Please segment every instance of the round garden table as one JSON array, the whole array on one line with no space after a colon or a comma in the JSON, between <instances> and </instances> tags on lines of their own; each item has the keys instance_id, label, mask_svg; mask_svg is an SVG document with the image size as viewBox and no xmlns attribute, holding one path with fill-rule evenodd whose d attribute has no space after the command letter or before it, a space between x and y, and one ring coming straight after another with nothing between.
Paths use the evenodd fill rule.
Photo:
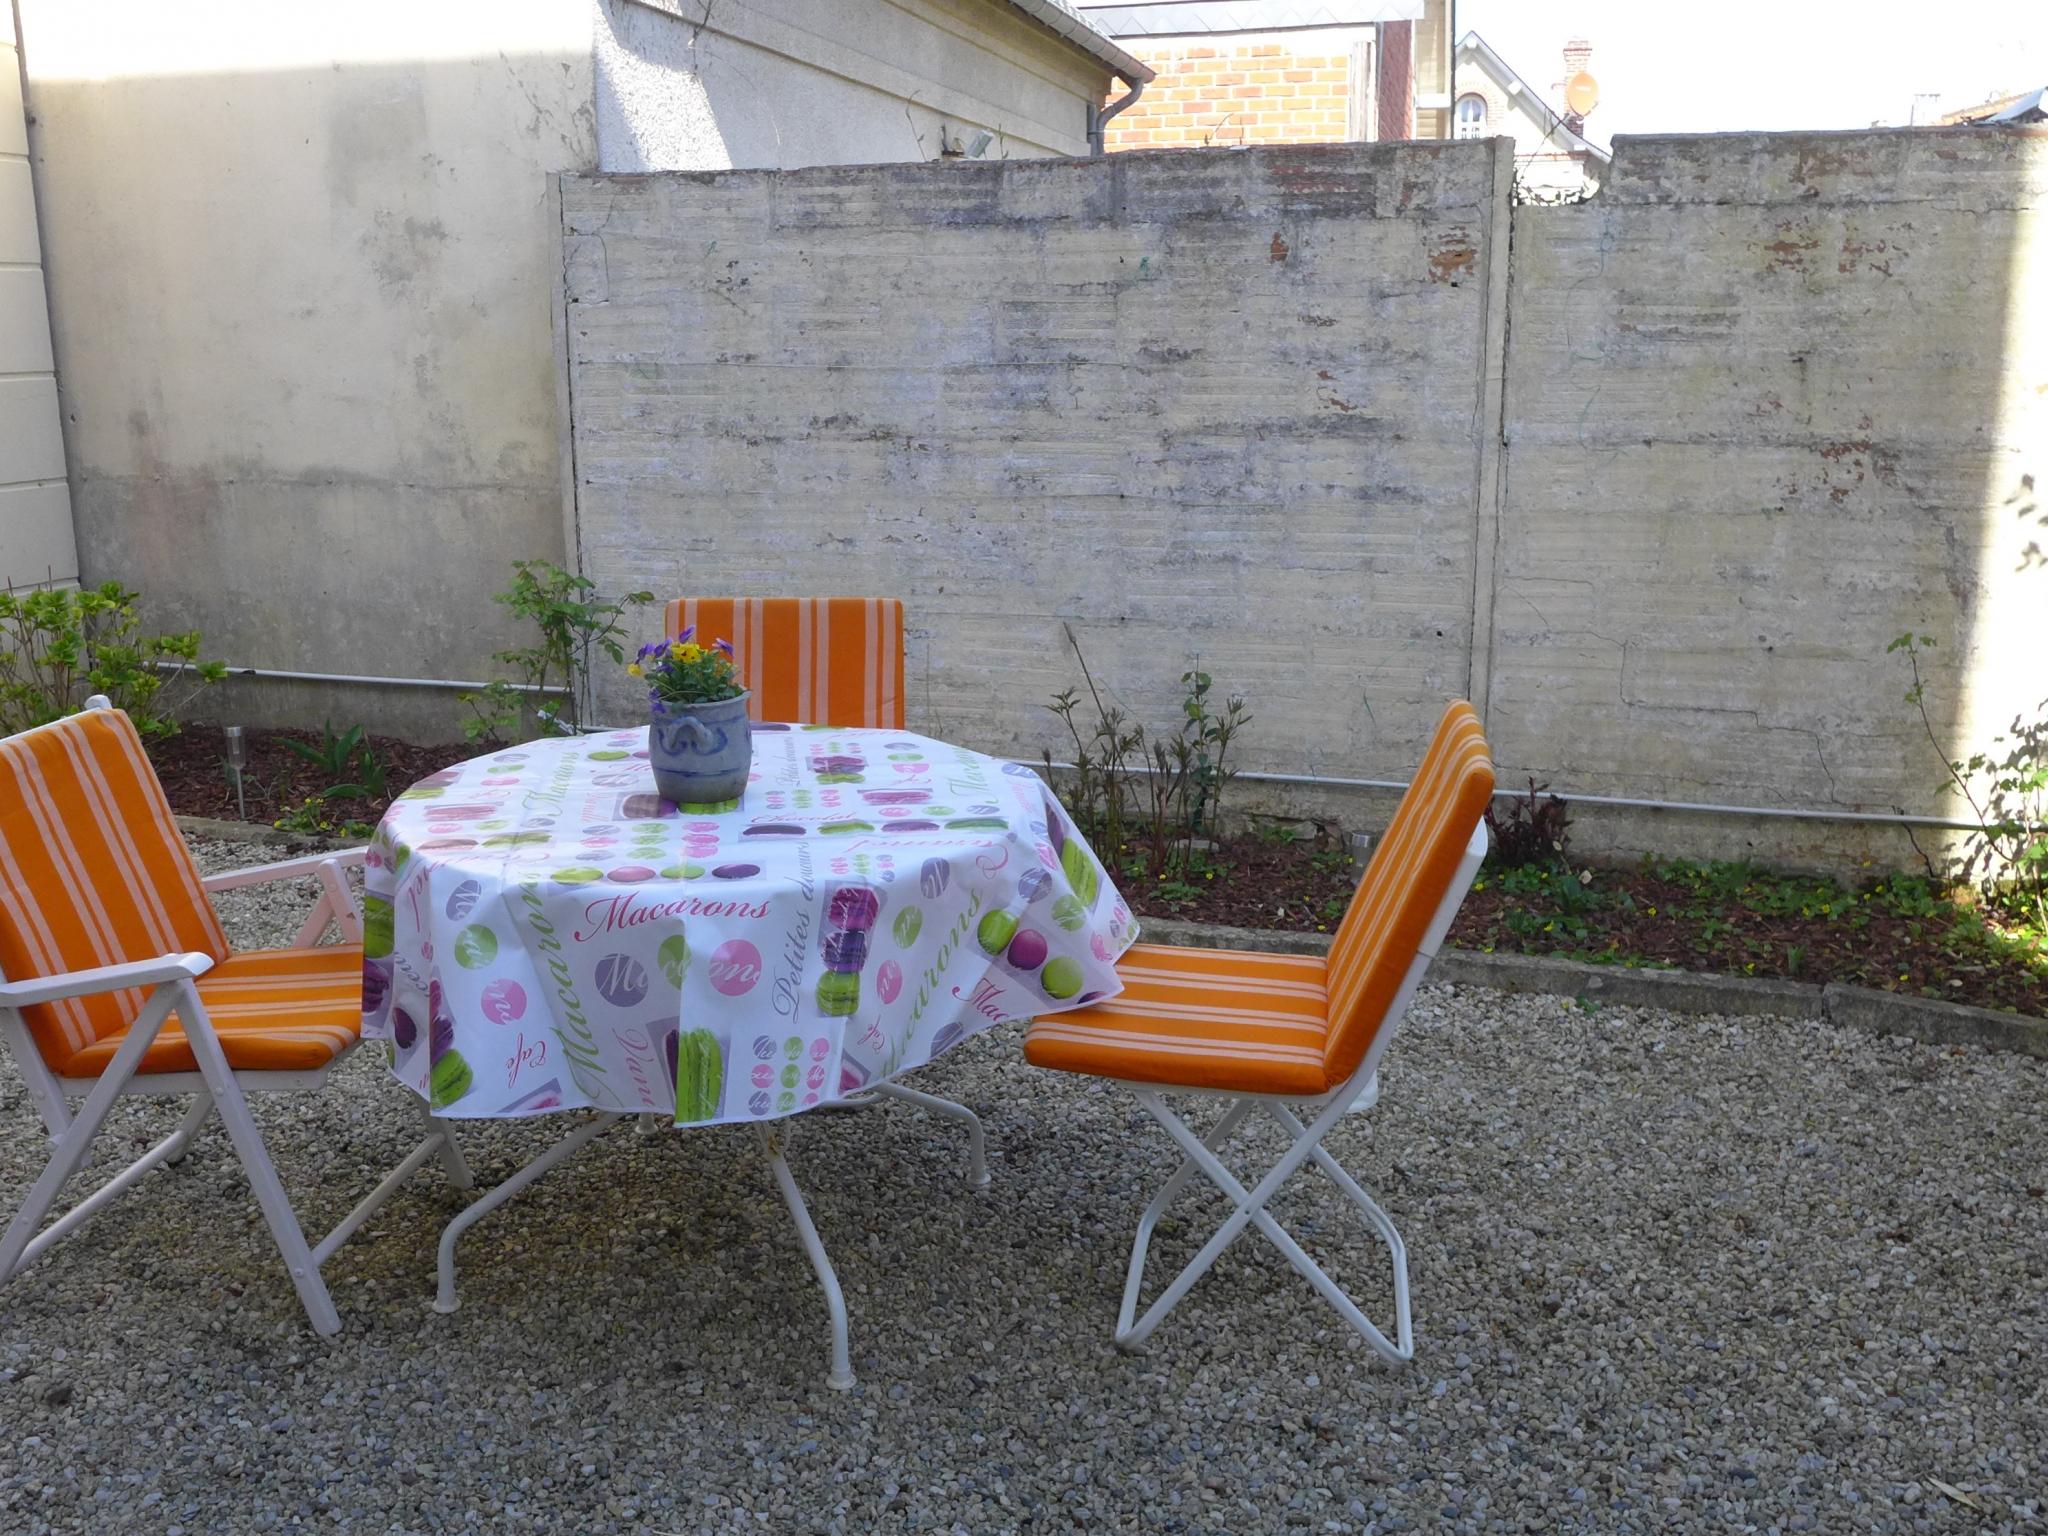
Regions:
<instances>
[{"instance_id":1,"label":"round garden table","mask_svg":"<svg viewBox=\"0 0 2048 1536\"><path fill-rule=\"evenodd\" d=\"M785 1117L871 1091L915 1101L968 1123L975 1182L984 1183L979 1124L966 1109L891 1080L992 1026L1080 1006L1121 989L1113 962L1136 937L1136 921L1065 812L1032 770L901 730L755 725L752 778L739 802L679 808L655 795L644 728L536 742L478 758L422 780L390 807L366 856L364 1035L391 1041L392 1072L444 1117L508 1118L581 1108L600 1112L455 1219L441 1239L440 1309L455 1308L453 1249L461 1231L628 1113L682 1126L754 1123L834 1313L834 1384L851 1383L838 1287L770 1126Z\"/></svg>"}]
</instances>

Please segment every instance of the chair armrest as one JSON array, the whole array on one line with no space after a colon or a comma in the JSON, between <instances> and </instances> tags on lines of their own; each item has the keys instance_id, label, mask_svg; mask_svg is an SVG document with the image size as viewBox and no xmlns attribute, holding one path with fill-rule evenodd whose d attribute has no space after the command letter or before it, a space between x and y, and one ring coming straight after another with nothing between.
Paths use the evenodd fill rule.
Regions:
<instances>
[{"instance_id":1,"label":"chair armrest","mask_svg":"<svg viewBox=\"0 0 2048 1536\"><path fill-rule=\"evenodd\" d=\"M19 1008L61 999L196 978L213 967L214 959L202 953L186 953L68 972L44 978L0 982L0 1007Z\"/></svg>"},{"instance_id":2,"label":"chair armrest","mask_svg":"<svg viewBox=\"0 0 2048 1536\"><path fill-rule=\"evenodd\" d=\"M234 870L203 877L202 886L207 893L317 875L324 864L332 863L345 867L361 866L368 849L360 847L324 854L317 854Z\"/></svg>"}]
</instances>

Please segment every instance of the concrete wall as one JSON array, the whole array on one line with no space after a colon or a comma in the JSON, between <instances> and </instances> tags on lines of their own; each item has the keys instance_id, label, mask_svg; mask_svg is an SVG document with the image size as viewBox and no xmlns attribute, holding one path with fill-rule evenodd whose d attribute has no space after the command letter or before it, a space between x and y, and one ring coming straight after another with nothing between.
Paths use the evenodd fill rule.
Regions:
<instances>
[{"instance_id":1,"label":"concrete wall","mask_svg":"<svg viewBox=\"0 0 2048 1536\"><path fill-rule=\"evenodd\" d=\"M1933 810L1940 763L1900 700L1907 678L1885 644L1908 628L1938 639L1929 692L1943 739L1973 746L2036 698L2048 636L2038 492L2048 397L2047 133L2015 129L1626 141L1609 187L1583 207L1515 209L1509 262L1507 141L1115 156L1107 163L825 171L795 175L565 180L563 202L581 561L601 582L706 591L895 592L912 608L913 726L1023 757L1057 744L1042 701L1079 676L1063 632L1071 626L1112 695L1149 722L1172 721L1178 674L1195 659L1254 703L1242 766L1281 773L1399 778L1444 696L1467 691L1482 704L1503 770L1583 793L1779 807ZM1588 815L1583 846L1903 862L1904 841L1828 823ZM1340 794L1264 791L1363 823L1378 809Z\"/></svg>"},{"instance_id":2,"label":"concrete wall","mask_svg":"<svg viewBox=\"0 0 2048 1536\"><path fill-rule=\"evenodd\" d=\"M41 252L11 9L0 32L0 590L48 581L72 582L78 569L55 378Z\"/></svg>"},{"instance_id":3,"label":"concrete wall","mask_svg":"<svg viewBox=\"0 0 2048 1536\"><path fill-rule=\"evenodd\" d=\"M1487 709L1507 766L1600 792L1754 804L1928 808L1942 767L1901 698L1908 679L1885 645L1908 629L1938 639L1930 695L1943 736L1978 744L2048 695L2048 600L2036 485L2048 462L2048 132L1906 131L1623 141L1606 187L1582 206L1517 209L1507 370L1505 500L1499 528Z\"/></svg>"},{"instance_id":4,"label":"concrete wall","mask_svg":"<svg viewBox=\"0 0 2048 1536\"><path fill-rule=\"evenodd\" d=\"M1101 160L646 178L565 177L563 195L582 564L602 585L711 592L889 592L914 614L912 714L921 730L1025 756L1051 741L1044 699L1079 677L1063 628L1077 632L1098 675L1149 719L1171 714L1179 674L1194 658L1257 698L1261 724L1247 761L1334 773L1399 771L1436 700L1465 688L1470 657L1478 406L1487 389L1492 232L1505 207L1505 168L1490 146L1405 145L1111 156ZM620 677L610 702L632 707Z\"/></svg>"},{"instance_id":5,"label":"concrete wall","mask_svg":"<svg viewBox=\"0 0 2048 1536\"><path fill-rule=\"evenodd\" d=\"M560 259L548 173L608 165L737 165L938 156L940 126L998 132L991 155L1079 151L1108 72L998 0L718 0L714 26L694 7L605 0L376 0L340 7L229 0L193 8L141 0L21 0L81 553L87 579L119 578L141 589L153 624L204 629L209 653L237 664L300 671L462 679L490 675L490 653L528 639L492 600L517 557L563 558L561 417L551 321ZM448 693L240 683L211 697L212 708L247 719L368 719L414 735L451 734L457 710ZM48 455L23 475L63 474ZM55 422L46 378L39 386L44 420Z\"/></svg>"},{"instance_id":6,"label":"concrete wall","mask_svg":"<svg viewBox=\"0 0 2048 1536\"><path fill-rule=\"evenodd\" d=\"M1088 112L1109 85L1106 68L1000 0L902 0L889 4L849 4L842 0L597 0L597 106L601 169L612 171L697 170L923 160L940 156L943 141L992 134L986 158L1086 154Z\"/></svg>"}]
</instances>

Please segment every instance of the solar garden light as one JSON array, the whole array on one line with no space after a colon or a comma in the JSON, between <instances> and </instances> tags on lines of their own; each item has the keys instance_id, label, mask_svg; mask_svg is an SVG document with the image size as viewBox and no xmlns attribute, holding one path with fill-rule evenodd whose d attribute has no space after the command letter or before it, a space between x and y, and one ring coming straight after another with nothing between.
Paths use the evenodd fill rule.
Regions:
<instances>
[{"instance_id":1,"label":"solar garden light","mask_svg":"<svg viewBox=\"0 0 2048 1536\"><path fill-rule=\"evenodd\" d=\"M230 778L236 794L239 819L246 821L246 807L244 791L243 772L246 765L246 744L244 727L231 725L224 728L227 757L226 761Z\"/></svg>"}]
</instances>

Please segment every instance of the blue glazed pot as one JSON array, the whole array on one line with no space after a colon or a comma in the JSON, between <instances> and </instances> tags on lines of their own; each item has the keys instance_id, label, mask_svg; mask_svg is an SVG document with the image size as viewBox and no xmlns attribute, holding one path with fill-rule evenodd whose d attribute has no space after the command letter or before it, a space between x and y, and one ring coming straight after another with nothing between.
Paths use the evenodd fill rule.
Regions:
<instances>
[{"instance_id":1,"label":"blue glazed pot","mask_svg":"<svg viewBox=\"0 0 2048 1536\"><path fill-rule=\"evenodd\" d=\"M664 705L653 703L649 738L650 760L659 796L678 805L706 805L740 799L748 780L751 764L751 731L747 712L749 693L743 692L733 698L706 703Z\"/></svg>"}]
</instances>

